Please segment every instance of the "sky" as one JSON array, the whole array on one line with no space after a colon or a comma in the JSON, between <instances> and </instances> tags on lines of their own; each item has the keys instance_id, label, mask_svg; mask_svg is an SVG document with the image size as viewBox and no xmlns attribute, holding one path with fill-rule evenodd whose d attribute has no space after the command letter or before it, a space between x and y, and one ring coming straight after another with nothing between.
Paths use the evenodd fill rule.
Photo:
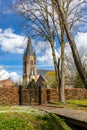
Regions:
<instances>
[{"instance_id":1,"label":"sky","mask_svg":"<svg viewBox=\"0 0 87 130\"><path fill-rule=\"evenodd\" d=\"M23 75L23 66L22 62L23 58L23 54L26 47L27 43L26 33L21 24L24 20L24 18L16 13L12 8L17 1L18 3L18 0L0 0L0 80L2 80L8 78L8 77L15 81L19 78L18 77ZM52 59L50 46L47 44L44 45L44 42L41 42L40 44L40 40L37 44L37 46L34 46L33 42L38 42L33 40L32 41L33 47L36 52L37 56L37 68L40 69L53 69L53 63ZM48 62L48 58L49 56L49 60ZM44 53L45 50L45 55ZM44 63L46 64L43 64Z\"/></svg>"},{"instance_id":2,"label":"sky","mask_svg":"<svg viewBox=\"0 0 87 130\"><path fill-rule=\"evenodd\" d=\"M22 23L24 20L24 18L15 12L12 8L17 1L18 3L18 0L0 0L0 80L1 80L5 79L10 78L14 81L15 81L19 80L19 76L20 78L23 74L23 54L27 44L27 40L26 33L22 25ZM33 47L36 53L37 59L37 68L40 69L53 69L53 62L51 49L49 43L48 43L45 41L35 41L35 39L32 39L32 41ZM79 29L74 37L77 44L80 48L83 46L85 48L84 51L85 52L87 48L87 26L79 26ZM56 52L57 58L60 54L60 48L58 48L57 47ZM55 49L57 46L58 45L55 45ZM34 44L35 43L37 44ZM68 49L67 50L68 52Z\"/></svg>"}]
</instances>

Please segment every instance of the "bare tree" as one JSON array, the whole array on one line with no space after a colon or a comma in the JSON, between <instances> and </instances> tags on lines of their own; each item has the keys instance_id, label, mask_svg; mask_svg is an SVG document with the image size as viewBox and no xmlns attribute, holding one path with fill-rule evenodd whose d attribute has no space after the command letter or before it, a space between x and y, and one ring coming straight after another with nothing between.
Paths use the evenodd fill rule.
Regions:
<instances>
[{"instance_id":1,"label":"bare tree","mask_svg":"<svg viewBox=\"0 0 87 130\"><path fill-rule=\"evenodd\" d=\"M60 99L64 104L65 102L65 93L64 88L65 84L64 79L64 44L65 46L64 37L65 33L64 31L64 27L56 12L54 8L54 4L50 1L50 2L47 0L41 0L43 1L37 0L32 1L34 0L27 1L25 0L25 1L20 3L16 9L18 9L16 10L22 14L25 18L24 26L26 26L28 30L28 35L32 37L40 37L45 40L47 40L50 44L52 50L52 54L54 63L54 66L56 74L56 78L58 86L60 93ZM55 52L55 39L59 40L56 42L59 43L60 43L61 49L61 72L59 69L59 62L57 62L57 60ZM60 23L60 28L59 26Z\"/></svg>"},{"instance_id":2,"label":"bare tree","mask_svg":"<svg viewBox=\"0 0 87 130\"><path fill-rule=\"evenodd\" d=\"M65 49L65 64L66 72L68 76L74 78L76 76L77 72L77 71L73 58L73 54L72 56L71 50L69 46L68 45ZM82 48L82 46L78 48L79 53L83 67L84 67L85 71L87 71L87 52L84 50L85 48L86 47Z\"/></svg>"},{"instance_id":3,"label":"bare tree","mask_svg":"<svg viewBox=\"0 0 87 130\"><path fill-rule=\"evenodd\" d=\"M63 25L64 25L64 28L69 42L72 52L75 64L81 78L85 86L86 89L87 87L87 78L83 67L81 61L77 48L73 37L72 35L70 26L68 24L67 18L63 9L62 10L61 1L59 0L53 0L53 2L55 2L56 9L59 11L59 15L57 16L61 17ZM69 3L70 5L70 0L68 1Z\"/></svg>"}]
</instances>

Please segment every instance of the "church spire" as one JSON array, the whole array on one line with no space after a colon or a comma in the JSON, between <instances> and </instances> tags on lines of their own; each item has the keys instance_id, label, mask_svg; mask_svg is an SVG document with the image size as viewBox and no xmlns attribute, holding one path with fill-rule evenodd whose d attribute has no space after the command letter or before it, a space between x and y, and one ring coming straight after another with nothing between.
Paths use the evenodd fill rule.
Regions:
<instances>
[{"instance_id":1,"label":"church spire","mask_svg":"<svg viewBox=\"0 0 87 130\"><path fill-rule=\"evenodd\" d=\"M35 52L34 51L32 45L31 39L29 37L26 50L23 57L23 81L24 85L28 85L31 80L34 79L36 81L38 77L37 74L36 60Z\"/></svg>"},{"instance_id":2,"label":"church spire","mask_svg":"<svg viewBox=\"0 0 87 130\"><path fill-rule=\"evenodd\" d=\"M28 40L26 51L26 55L32 56L33 54L33 49L30 37Z\"/></svg>"}]
</instances>

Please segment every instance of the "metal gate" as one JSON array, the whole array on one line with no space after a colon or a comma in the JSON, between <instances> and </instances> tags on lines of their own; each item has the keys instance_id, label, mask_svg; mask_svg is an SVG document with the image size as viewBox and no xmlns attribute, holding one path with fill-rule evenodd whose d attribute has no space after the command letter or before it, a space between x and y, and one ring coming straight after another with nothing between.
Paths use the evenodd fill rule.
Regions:
<instances>
[{"instance_id":1,"label":"metal gate","mask_svg":"<svg viewBox=\"0 0 87 130\"><path fill-rule=\"evenodd\" d=\"M35 104L33 105L38 104L40 105L42 102L42 95L41 86L39 86L35 88L32 89L32 88L27 89L22 87L23 86L19 86L19 105L31 105Z\"/></svg>"}]
</instances>

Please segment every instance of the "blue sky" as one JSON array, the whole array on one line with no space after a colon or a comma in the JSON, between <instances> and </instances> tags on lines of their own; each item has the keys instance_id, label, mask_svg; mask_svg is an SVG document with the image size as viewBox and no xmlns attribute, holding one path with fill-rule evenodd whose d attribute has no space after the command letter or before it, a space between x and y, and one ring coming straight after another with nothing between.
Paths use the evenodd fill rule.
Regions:
<instances>
[{"instance_id":1,"label":"blue sky","mask_svg":"<svg viewBox=\"0 0 87 130\"><path fill-rule=\"evenodd\" d=\"M2 79L4 79L8 77L15 77L13 80L17 79L20 74L22 77L22 72L23 68L22 63L22 59L24 51L24 50L26 47L27 42L27 38L25 38L26 33L21 24L24 20L24 18L16 13L16 12L12 10L12 5L13 7L15 3L19 1L17 0L0 0L0 71L1 69L0 74L1 74L0 77ZM35 49L37 57L37 68L40 69L53 69L53 63L51 49L49 44L45 41L35 41L33 38L32 40L33 48ZM81 48L82 46L85 47L85 51L87 48L87 27L86 25L82 26L79 25L79 27L75 33L75 40L78 46ZM60 51L60 50L56 44L57 49L56 52L58 58ZM67 50L68 52L68 49Z\"/></svg>"},{"instance_id":2,"label":"blue sky","mask_svg":"<svg viewBox=\"0 0 87 130\"><path fill-rule=\"evenodd\" d=\"M3 31L10 30L10 28L13 32L13 34L22 35L23 35L23 30L21 25L20 27L20 24L23 18L13 11L11 10L11 6L13 6L14 1L12 0L0 0L0 12L1 10L0 17L0 29L2 29L2 31L1 35L4 34ZM18 74L22 74L22 55L24 54L21 54L13 53L8 50L7 51L3 49L2 48L0 45L0 66L4 66L5 69L10 72L14 71L18 73ZM15 40L14 43L15 45Z\"/></svg>"},{"instance_id":3,"label":"blue sky","mask_svg":"<svg viewBox=\"0 0 87 130\"><path fill-rule=\"evenodd\" d=\"M0 43L0 67L4 69L7 73L15 73L15 74L22 75L23 65L22 67L22 62L23 52L26 46L26 43L27 39L25 39L25 35L26 35L25 31L21 25L21 24L24 20L24 18L16 13L12 8L17 1L18 0L0 0L0 38L1 36ZM44 46L44 42L41 44L33 40L32 41L33 45L37 51L37 53L36 51L38 59L37 62L37 67L40 69L53 69L52 58L50 55L51 55L51 51L50 54L48 49L47 52L46 49L46 48L49 48L49 45ZM48 62L47 56L45 56L45 60L43 54L45 53L43 52L46 51L46 55L49 55L50 58L49 65L41 63L43 62L41 61L44 60L46 64L47 60ZM34 46L34 42L36 42L37 46L37 47ZM41 55L42 57L39 56ZM4 71L2 74L3 75ZM39 62L40 60L41 62ZM10 74L6 74L8 75Z\"/></svg>"}]
</instances>

